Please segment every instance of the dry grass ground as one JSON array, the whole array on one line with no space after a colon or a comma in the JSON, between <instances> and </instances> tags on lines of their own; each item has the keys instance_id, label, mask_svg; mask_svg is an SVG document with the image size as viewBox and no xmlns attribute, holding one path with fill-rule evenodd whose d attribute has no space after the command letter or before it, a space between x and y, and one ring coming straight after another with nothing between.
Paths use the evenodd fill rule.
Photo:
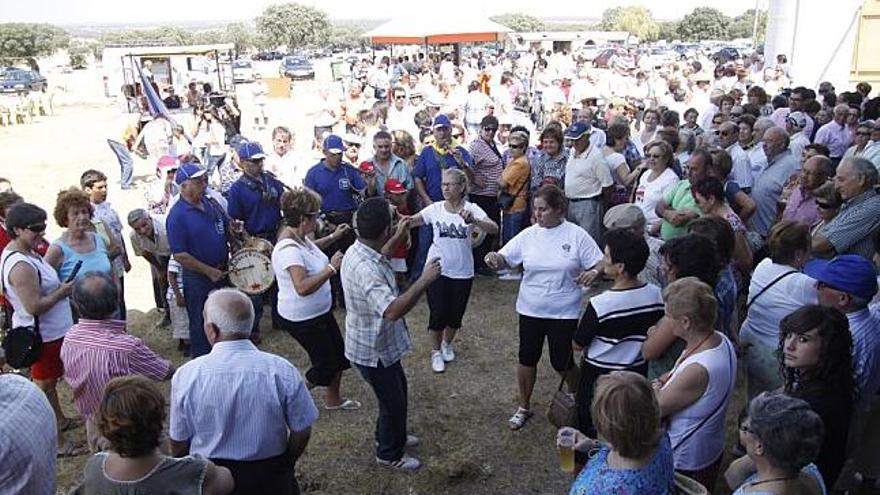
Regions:
<instances>
[{"instance_id":1,"label":"dry grass ground","mask_svg":"<svg viewBox=\"0 0 880 495\"><path fill-rule=\"evenodd\" d=\"M434 374L429 367L429 343L425 331L427 307L422 301L407 318L416 349L404 359L410 390L410 429L421 437L423 445L415 452L426 464L416 474L397 474L377 467L373 459L373 431L377 408L374 397L355 370L346 371L343 383L344 395L363 401L364 409L354 412L323 412L314 427L311 442L297 469L304 494L379 494L398 495L443 494L566 494L571 479L559 470L554 444L555 430L542 415L551 396L556 380L546 355L542 359L534 400L537 415L521 431L509 432L506 421L515 408L516 393L514 373L517 360L517 330L514 306L517 283L478 278L457 344L458 359L442 374ZM140 336L155 350L182 365L183 360L171 340L168 329L154 329L157 312L130 311L130 333ZM308 356L290 336L280 331L264 331L263 349L286 357L303 371L308 368ZM59 488L71 487L80 477L86 457L59 460L58 470ZM70 405L70 391L62 386L62 402ZM737 399L730 415L732 420L742 401ZM320 409L322 403L320 389L313 394ZM735 428L728 428L728 440L735 438ZM337 321L344 322L344 313L337 312ZM73 433L82 439L84 432L81 428ZM263 328L268 328L268 320L264 319Z\"/></svg>"}]
</instances>

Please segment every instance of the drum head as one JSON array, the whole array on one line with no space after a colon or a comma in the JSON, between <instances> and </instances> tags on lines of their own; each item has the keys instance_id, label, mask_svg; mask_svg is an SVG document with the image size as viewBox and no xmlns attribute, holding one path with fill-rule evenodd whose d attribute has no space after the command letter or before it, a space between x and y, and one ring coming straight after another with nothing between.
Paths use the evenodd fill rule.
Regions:
<instances>
[{"instance_id":1,"label":"drum head","mask_svg":"<svg viewBox=\"0 0 880 495\"><path fill-rule=\"evenodd\" d=\"M473 248L478 247L485 239L486 233L476 225L472 225L471 233L470 234L471 244Z\"/></svg>"},{"instance_id":2,"label":"drum head","mask_svg":"<svg viewBox=\"0 0 880 495\"><path fill-rule=\"evenodd\" d=\"M273 249L273 244L269 241L260 237L252 236L245 243L244 247L247 248L255 249L265 256L270 257Z\"/></svg>"},{"instance_id":3,"label":"drum head","mask_svg":"<svg viewBox=\"0 0 880 495\"><path fill-rule=\"evenodd\" d=\"M228 278L233 285L247 294L255 295L260 294L269 289L274 281L274 272L271 265L271 260L256 249L250 248L245 248L238 251L230 260Z\"/></svg>"}]
</instances>

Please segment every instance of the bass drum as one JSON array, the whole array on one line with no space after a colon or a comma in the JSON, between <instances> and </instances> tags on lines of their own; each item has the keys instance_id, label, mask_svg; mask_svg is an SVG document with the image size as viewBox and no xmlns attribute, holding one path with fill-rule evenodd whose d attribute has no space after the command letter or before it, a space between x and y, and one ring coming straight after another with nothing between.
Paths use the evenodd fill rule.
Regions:
<instances>
[{"instance_id":1,"label":"bass drum","mask_svg":"<svg viewBox=\"0 0 880 495\"><path fill-rule=\"evenodd\" d=\"M270 288L275 279L270 258L254 248L243 248L234 254L229 262L228 280L237 288L250 295L262 294Z\"/></svg>"}]
</instances>

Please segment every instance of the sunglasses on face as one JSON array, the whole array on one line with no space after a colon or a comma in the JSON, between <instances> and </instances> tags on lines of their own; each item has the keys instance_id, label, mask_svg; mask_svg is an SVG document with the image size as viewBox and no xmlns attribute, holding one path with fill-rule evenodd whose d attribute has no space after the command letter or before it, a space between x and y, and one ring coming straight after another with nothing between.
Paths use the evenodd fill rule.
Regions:
<instances>
[{"instance_id":1,"label":"sunglasses on face","mask_svg":"<svg viewBox=\"0 0 880 495\"><path fill-rule=\"evenodd\" d=\"M406 96L404 95L397 95L399 96L395 96L396 101L397 100L401 100L406 99Z\"/></svg>"},{"instance_id":2,"label":"sunglasses on face","mask_svg":"<svg viewBox=\"0 0 880 495\"><path fill-rule=\"evenodd\" d=\"M30 231L37 234L45 232L47 226L44 222L40 224L36 224L27 226L25 228Z\"/></svg>"},{"instance_id":3,"label":"sunglasses on face","mask_svg":"<svg viewBox=\"0 0 880 495\"><path fill-rule=\"evenodd\" d=\"M510 145L509 148L514 149L521 149L525 147L525 145L524 144L521 144L517 145Z\"/></svg>"},{"instance_id":4,"label":"sunglasses on face","mask_svg":"<svg viewBox=\"0 0 880 495\"><path fill-rule=\"evenodd\" d=\"M498 129L498 127L484 127L483 130L489 132L496 132Z\"/></svg>"},{"instance_id":5,"label":"sunglasses on face","mask_svg":"<svg viewBox=\"0 0 880 495\"><path fill-rule=\"evenodd\" d=\"M837 206L829 203L828 202L824 202L816 201L816 204L817 208L824 209L833 209L837 208Z\"/></svg>"}]
</instances>

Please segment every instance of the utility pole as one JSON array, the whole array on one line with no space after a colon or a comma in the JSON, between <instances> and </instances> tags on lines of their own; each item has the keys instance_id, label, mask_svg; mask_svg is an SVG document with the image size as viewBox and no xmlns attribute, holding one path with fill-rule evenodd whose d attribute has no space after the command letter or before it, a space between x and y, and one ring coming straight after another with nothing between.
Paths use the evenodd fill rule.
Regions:
<instances>
[{"instance_id":1,"label":"utility pole","mask_svg":"<svg viewBox=\"0 0 880 495\"><path fill-rule=\"evenodd\" d=\"M752 48L757 51L758 43L757 32L758 26L759 14L759 10L760 0L755 0L754 16L753 27L752 41L753 43Z\"/></svg>"}]
</instances>

